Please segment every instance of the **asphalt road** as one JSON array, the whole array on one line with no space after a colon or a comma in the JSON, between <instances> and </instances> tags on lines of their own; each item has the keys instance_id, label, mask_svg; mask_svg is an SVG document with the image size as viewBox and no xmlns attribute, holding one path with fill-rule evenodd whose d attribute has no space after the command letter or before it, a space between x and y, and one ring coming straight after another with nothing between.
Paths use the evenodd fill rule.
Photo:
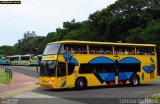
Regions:
<instances>
[{"instance_id":1,"label":"asphalt road","mask_svg":"<svg viewBox=\"0 0 160 104\"><path fill-rule=\"evenodd\" d=\"M113 86L93 88L88 88L87 90L77 91L73 89L56 90L41 87L39 88L34 90L33 92L47 95L70 100L83 103L88 103L93 104L98 103L102 104L102 102L110 103L118 104L123 98L133 98L134 100L137 99L142 98L147 98L151 95L156 93L160 93L160 80L158 80L158 81L150 83L146 83L141 85L137 87L133 87L128 85L124 86Z\"/></svg>"},{"instance_id":2,"label":"asphalt road","mask_svg":"<svg viewBox=\"0 0 160 104\"><path fill-rule=\"evenodd\" d=\"M0 66L2 68L7 68L12 70L13 71L21 73L32 77L38 78L39 74L37 72L37 68L33 66ZM39 70L39 67L38 68Z\"/></svg>"},{"instance_id":3,"label":"asphalt road","mask_svg":"<svg viewBox=\"0 0 160 104\"><path fill-rule=\"evenodd\" d=\"M97 87L89 88L85 90L79 91L72 89L55 90L48 88L40 87L32 91L32 93L41 94L48 96L58 98L53 100L55 101L54 102L60 102L57 100L59 100L65 102L65 100L69 101L73 101L73 104L76 102L77 103L97 103L101 104L112 103L116 104L120 103L123 98L135 98L133 99L142 98L147 98L151 95L156 93L160 93L160 79L156 80L158 81L147 83L141 84L141 85L137 87L133 87L128 85L122 86L115 86L101 87ZM22 73L28 75L32 77L38 77L38 73L36 72L36 68L34 67L15 66L14 66L10 66L9 68L10 68L14 71ZM38 102L39 103L43 101L44 99L35 99L31 102L37 103L35 101L37 100ZM46 104L51 104L46 102L52 102L53 99L46 99L45 98ZM27 99L23 99L23 101L25 100ZM55 103L57 104L59 103ZM63 104L62 102L61 104ZM105 102L107 103L104 103Z\"/></svg>"}]
</instances>

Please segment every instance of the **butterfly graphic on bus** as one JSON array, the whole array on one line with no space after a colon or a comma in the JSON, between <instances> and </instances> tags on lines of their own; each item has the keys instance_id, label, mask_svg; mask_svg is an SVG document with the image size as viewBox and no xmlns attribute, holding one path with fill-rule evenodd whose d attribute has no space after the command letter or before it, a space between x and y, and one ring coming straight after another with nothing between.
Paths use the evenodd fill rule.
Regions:
<instances>
[{"instance_id":1,"label":"butterfly graphic on bus","mask_svg":"<svg viewBox=\"0 0 160 104\"><path fill-rule=\"evenodd\" d=\"M116 76L118 76L118 80L122 81L126 81L130 79L135 72L131 71L128 71L131 69L126 69L125 65L131 65L133 65L131 66L132 69L134 68L132 67L134 65L139 65L139 69L140 68L140 64L141 62L137 59L133 57L126 57L122 59L117 58L119 59L118 64L119 68L121 65L121 71L116 72L114 69L116 68L114 68L115 64L115 61L114 61L110 58L105 57L101 56L102 57L97 57L91 60L91 62L90 60L88 64L97 64L95 65L101 64L108 65L112 66L112 69L109 69L113 71L106 72L94 73L94 74L97 78L102 84L105 82L108 84L108 81L110 84L110 82L114 83L115 79L115 75ZM124 67L125 71L122 71ZM117 72L117 75L116 74Z\"/></svg>"},{"instance_id":2,"label":"butterfly graphic on bus","mask_svg":"<svg viewBox=\"0 0 160 104\"><path fill-rule=\"evenodd\" d=\"M147 65L145 65L143 66L143 70L148 73L152 73L155 69L156 68L154 62L154 60L151 56L150 58L151 64Z\"/></svg>"}]
</instances>

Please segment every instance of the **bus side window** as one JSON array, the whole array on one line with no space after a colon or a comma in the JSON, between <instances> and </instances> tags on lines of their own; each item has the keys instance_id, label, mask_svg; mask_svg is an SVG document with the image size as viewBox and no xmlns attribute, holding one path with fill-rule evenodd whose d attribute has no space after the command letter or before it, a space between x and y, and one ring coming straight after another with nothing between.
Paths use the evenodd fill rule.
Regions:
<instances>
[{"instance_id":1,"label":"bus side window","mask_svg":"<svg viewBox=\"0 0 160 104\"><path fill-rule=\"evenodd\" d=\"M78 48L77 51L78 54L87 54L87 46L83 47L85 46L82 47L82 46Z\"/></svg>"},{"instance_id":2,"label":"bus side window","mask_svg":"<svg viewBox=\"0 0 160 104\"><path fill-rule=\"evenodd\" d=\"M132 49L131 55L135 55L135 51L136 50Z\"/></svg>"},{"instance_id":3,"label":"bus side window","mask_svg":"<svg viewBox=\"0 0 160 104\"><path fill-rule=\"evenodd\" d=\"M129 53L127 49L125 49L124 54L124 55L128 55Z\"/></svg>"},{"instance_id":4,"label":"bus side window","mask_svg":"<svg viewBox=\"0 0 160 104\"><path fill-rule=\"evenodd\" d=\"M124 55L135 55L135 48L134 47L124 46L116 46L115 49L115 54Z\"/></svg>"},{"instance_id":5,"label":"bus side window","mask_svg":"<svg viewBox=\"0 0 160 104\"><path fill-rule=\"evenodd\" d=\"M115 47L115 54L122 55L124 54L123 49L122 51L122 47Z\"/></svg>"},{"instance_id":6,"label":"bus side window","mask_svg":"<svg viewBox=\"0 0 160 104\"><path fill-rule=\"evenodd\" d=\"M113 52L112 51L112 47L110 46L106 46L108 45L104 46L106 45L90 45L89 48L89 53L92 54L112 54Z\"/></svg>"},{"instance_id":7,"label":"bus side window","mask_svg":"<svg viewBox=\"0 0 160 104\"><path fill-rule=\"evenodd\" d=\"M90 49L89 52L91 54L95 54L95 50L94 49Z\"/></svg>"},{"instance_id":8,"label":"bus side window","mask_svg":"<svg viewBox=\"0 0 160 104\"><path fill-rule=\"evenodd\" d=\"M107 49L108 50L105 50L104 54L112 54L112 51Z\"/></svg>"},{"instance_id":9,"label":"bus side window","mask_svg":"<svg viewBox=\"0 0 160 104\"><path fill-rule=\"evenodd\" d=\"M64 54L68 53L68 48L63 45L62 45L60 49L60 53L59 51L60 54Z\"/></svg>"},{"instance_id":10,"label":"bus side window","mask_svg":"<svg viewBox=\"0 0 160 104\"><path fill-rule=\"evenodd\" d=\"M76 53L81 54L82 54L82 52L81 48L78 48L78 52Z\"/></svg>"},{"instance_id":11,"label":"bus side window","mask_svg":"<svg viewBox=\"0 0 160 104\"><path fill-rule=\"evenodd\" d=\"M150 48L148 51L148 54L151 55L155 55L154 48Z\"/></svg>"},{"instance_id":12,"label":"bus side window","mask_svg":"<svg viewBox=\"0 0 160 104\"><path fill-rule=\"evenodd\" d=\"M140 49L137 49L136 54L139 55L142 53L138 50Z\"/></svg>"},{"instance_id":13,"label":"bus side window","mask_svg":"<svg viewBox=\"0 0 160 104\"><path fill-rule=\"evenodd\" d=\"M70 53L74 54L75 52L74 48L71 48L70 51Z\"/></svg>"},{"instance_id":14,"label":"bus side window","mask_svg":"<svg viewBox=\"0 0 160 104\"><path fill-rule=\"evenodd\" d=\"M152 47L137 47L137 52L135 52L139 55L155 55L154 50L154 48Z\"/></svg>"},{"instance_id":15,"label":"bus side window","mask_svg":"<svg viewBox=\"0 0 160 104\"><path fill-rule=\"evenodd\" d=\"M74 54L87 54L87 45L81 44L67 44L65 49L67 53Z\"/></svg>"}]
</instances>

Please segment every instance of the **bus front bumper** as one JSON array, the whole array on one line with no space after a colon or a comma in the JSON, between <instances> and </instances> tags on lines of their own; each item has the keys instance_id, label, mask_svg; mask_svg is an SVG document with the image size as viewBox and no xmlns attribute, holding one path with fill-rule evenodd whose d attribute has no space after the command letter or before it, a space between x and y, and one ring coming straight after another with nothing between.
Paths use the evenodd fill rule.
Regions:
<instances>
[{"instance_id":1,"label":"bus front bumper","mask_svg":"<svg viewBox=\"0 0 160 104\"><path fill-rule=\"evenodd\" d=\"M42 86L47 87L54 88L54 84L53 83L41 81L41 82L36 83L39 84Z\"/></svg>"}]
</instances>

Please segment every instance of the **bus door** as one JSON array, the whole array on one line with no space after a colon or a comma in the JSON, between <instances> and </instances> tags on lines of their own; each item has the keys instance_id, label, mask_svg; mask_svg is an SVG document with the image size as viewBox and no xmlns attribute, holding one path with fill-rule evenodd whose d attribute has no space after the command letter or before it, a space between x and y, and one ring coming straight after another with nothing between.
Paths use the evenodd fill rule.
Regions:
<instances>
[{"instance_id":1,"label":"bus door","mask_svg":"<svg viewBox=\"0 0 160 104\"><path fill-rule=\"evenodd\" d=\"M58 62L57 69L57 87L60 88L65 88L67 85L67 71L68 73L67 66L67 62Z\"/></svg>"}]
</instances>

